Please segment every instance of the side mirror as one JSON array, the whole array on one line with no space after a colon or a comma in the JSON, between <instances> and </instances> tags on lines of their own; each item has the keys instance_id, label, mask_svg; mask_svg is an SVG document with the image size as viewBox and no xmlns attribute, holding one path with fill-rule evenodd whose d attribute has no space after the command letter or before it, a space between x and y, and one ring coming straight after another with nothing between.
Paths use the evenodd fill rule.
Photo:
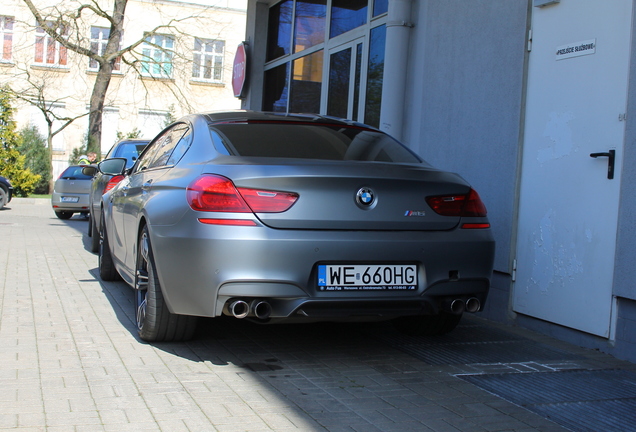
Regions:
<instances>
[{"instance_id":1,"label":"side mirror","mask_svg":"<svg viewBox=\"0 0 636 432\"><path fill-rule=\"evenodd\" d=\"M99 171L104 174L114 176L119 175L123 175L126 170L127 159L123 158L113 158L104 160L98 164Z\"/></svg>"},{"instance_id":2,"label":"side mirror","mask_svg":"<svg viewBox=\"0 0 636 432\"><path fill-rule=\"evenodd\" d=\"M97 166L93 165L87 165L89 166L84 166L82 169L82 173L85 175L92 177L98 172L98 170Z\"/></svg>"}]
</instances>

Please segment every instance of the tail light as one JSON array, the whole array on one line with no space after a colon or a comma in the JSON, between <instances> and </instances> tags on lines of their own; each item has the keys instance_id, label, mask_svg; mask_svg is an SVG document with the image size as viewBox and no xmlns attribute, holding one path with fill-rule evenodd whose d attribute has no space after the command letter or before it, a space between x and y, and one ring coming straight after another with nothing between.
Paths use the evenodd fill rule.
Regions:
<instances>
[{"instance_id":1,"label":"tail light","mask_svg":"<svg viewBox=\"0 0 636 432\"><path fill-rule=\"evenodd\" d=\"M298 200L298 194L294 193L246 188L236 188L232 181L225 177L214 175L202 175L196 179L188 186L186 194L188 203L193 210L210 212L267 213L277 213L286 211Z\"/></svg>"},{"instance_id":2,"label":"tail light","mask_svg":"<svg viewBox=\"0 0 636 432\"><path fill-rule=\"evenodd\" d=\"M104 194L111 190L120 182L125 178L123 175L112 176L111 178L106 185L102 193L103 194Z\"/></svg>"},{"instance_id":3,"label":"tail light","mask_svg":"<svg viewBox=\"0 0 636 432\"><path fill-rule=\"evenodd\" d=\"M298 194L286 192L261 190L245 188L238 188L238 191L247 203L250 208L256 213L277 213L286 211L295 203L298 198Z\"/></svg>"},{"instance_id":4,"label":"tail light","mask_svg":"<svg viewBox=\"0 0 636 432\"><path fill-rule=\"evenodd\" d=\"M437 213L444 216L467 217L484 217L488 214L485 206L478 194L474 189L470 189L469 193L464 195L452 195L428 197L426 199L429 206Z\"/></svg>"}]
</instances>

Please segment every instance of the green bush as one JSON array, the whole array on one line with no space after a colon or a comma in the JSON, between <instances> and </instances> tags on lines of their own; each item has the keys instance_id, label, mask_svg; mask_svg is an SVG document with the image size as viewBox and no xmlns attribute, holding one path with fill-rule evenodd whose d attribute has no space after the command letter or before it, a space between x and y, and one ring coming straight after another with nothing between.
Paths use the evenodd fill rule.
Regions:
<instances>
[{"instance_id":1,"label":"green bush","mask_svg":"<svg viewBox=\"0 0 636 432\"><path fill-rule=\"evenodd\" d=\"M50 159L45 137L43 137L35 126L28 126L19 131L18 150L26 159L25 167L35 174L40 175L40 180L36 183L34 192L37 194L48 194L49 190L49 184L52 176Z\"/></svg>"},{"instance_id":2,"label":"green bush","mask_svg":"<svg viewBox=\"0 0 636 432\"><path fill-rule=\"evenodd\" d=\"M16 125L13 119L13 109L11 105L11 96L5 87L0 90L0 174L10 180L14 188L15 195L21 197L26 197L35 190L35 186L39 181L41 177L25 167L26 157L19 152L18 147L19 138L16 129Z\"/></svg>"}]
</instances>

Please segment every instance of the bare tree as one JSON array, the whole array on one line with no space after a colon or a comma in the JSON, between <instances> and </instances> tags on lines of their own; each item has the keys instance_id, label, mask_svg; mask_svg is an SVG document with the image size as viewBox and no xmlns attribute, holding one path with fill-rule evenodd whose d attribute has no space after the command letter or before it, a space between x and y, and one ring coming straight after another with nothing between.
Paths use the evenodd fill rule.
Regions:
<instances>
[{"instance_id":1,"label":"bare tree","mask_svg":"<svg viewBox=\"0 0 636 432\"><path fill-rule=\"evenodd\" d=\"M94 0L80 4L74 9L63 11L56 6L48 9L48 16L43 14L34 4L31 0L24 0L39 26L52 38L61 45L76 53L87 57L98 63L98 70L90 99L89 108L88 151L101 152L102 117L107 91L110 84L115 63L124 53L134 50L144 40L139 40L124 49L120 49L124 25L125 12L128 0L114 0L112 12L107 12ZM66 37L70 26L74 30L81 30L81 21L85 15L91 13L109 22L110 26L110 31L105 50L101 55L82 42L81 31L75 31L75 38ZM52 21L56 25L51 25Z\"/></svg>"},{"instance_id":2,"label":"bare tree","mask_svg":"<svg viewBox=\"0 0 636 432\"><path fill-rule=\"evenodd\" d=\"M47 88L54 85L54 80L47 77L45 73L35 76L27 69L23 70L24 80L28 85L19 91L9 88L6 89L17 99L35 107L41 112L45 120L47 127L46 135L49 163L52 167L53 155L53 141L56 135L60 133L76 120L86 116L88 112L75 116L59 115L57 107L64 105L68 97L55 100L47 99L47 95L51 93ZM53 179L49 179L49 190L52 190L53 184Z\"/></svg>"},{"instance_id":3,"label":"bare tree","mask_svg":"<svg viewBox=\"0 0 636 432\"><path fill-rule=\"evenodd\" d=\"M89 59L98 66L88 108L88 136L87 150L101 153L102 121L107 94L116 65L122 63L139 76L143 75L144 65L153 62L140 48L151 46L156 50L164 52L174 60L176 55L183 62L192 62L176 51L154 42L154 37L164 32L178 36L187 35L180 28L182 23L201 18L195 15L169 19L165 22L145 32L142 38L122 47L125 14L128 0L112 0L108 2L103 0L63 1L55 6L37 7L32 0L23 0L35 19L38 26L51 38L67 50ZM85 36L91 23L97 21L107 23L109 29L106 47L100 52L91 46L91 40ZM181 104L189 108L189 102L177 86L165 85ZM112 3L112 10L108 11L99 4ZM141 80L148 95L145 81ZM39 109L45 105L37 104Z\"/></svg>"}]
</instances>

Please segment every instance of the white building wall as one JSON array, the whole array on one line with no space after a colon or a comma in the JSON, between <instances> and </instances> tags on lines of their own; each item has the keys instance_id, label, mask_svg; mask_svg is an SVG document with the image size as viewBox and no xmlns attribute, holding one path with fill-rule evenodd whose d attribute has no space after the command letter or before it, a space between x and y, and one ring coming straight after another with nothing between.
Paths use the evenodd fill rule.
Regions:
<instances>
[{"instance_id":1,"label":"white building wall","mask_svg":"<svg viewBox=\"0 0 636 432\"><path fill-rule=\"evenodd\" d=\"M142 132L149 138L162 129L165 117L169 112L176 118L191 112L240 108L240 101L233 97L231 85L231 70L235 49L245 36L246 0L175 1L171 0L130 0L127 7L123 46L144 38L144 33L162 24L172 24L163 33L174 34L176 41L173 78L165 80L142 79L128 65L122 65L121 71L114 74L109 87L103 119L102 154L112 146L118 132L125 135L143 126ZM15 16L12 60L0 62L0 85L9 83L14 89L29 88L24 81L27 72L46 83L45 99L63 107L69 117L85 115L96 73L88 69L88 58L72 53L68 53L68 64L64 67L46 67L33 65L35 35L33 31L34 19L22 0L0 0L0 15ZM223 81L214 83L201 83L192 79L192 52L195 37L224 40L225 44ZM85 145L88 125L87 117L80 117L54 138L54 177L66 166L74 148ZM36 125L42 134L46 134L45 119L27 104L16 101L15 119L19 128L32 124ZM161 121L155 116L149 127L145 112L164 113ZM88 38L90 25L109 27L109 22L94 20L84 29ZM42 7L52 7L51 2L40 0L35 2ZM56 5L62 7L71 3L63 1Z\"/></svg>"}]
</instances>

